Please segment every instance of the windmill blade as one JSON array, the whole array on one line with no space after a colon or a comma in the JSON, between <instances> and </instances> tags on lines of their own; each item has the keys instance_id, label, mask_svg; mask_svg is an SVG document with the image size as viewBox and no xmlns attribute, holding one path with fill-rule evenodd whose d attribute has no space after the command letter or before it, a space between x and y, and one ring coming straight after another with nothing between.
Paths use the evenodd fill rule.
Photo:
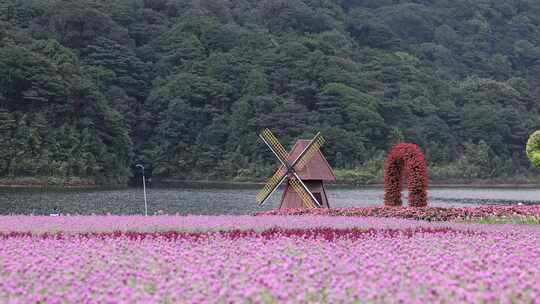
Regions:
<instances>
[{"instance_id":1,"label":"windmill blade","mask_svg":"<svg viewBox=\"0 0 540 304\"><path fill-rule=\"evenodd\" d=\"M272 195L285 179L287 175L287 171L284 166L280 166L280 167L265 185L261 191L257 194L256 199L259 204L262 205L266 202L268 198Z\"/></svg>"},{"instance_id":2,"label":"windmill blade","mask_svg":"<svg viewBox=\"0 0 540 304\"><path fill-rule=\"evenodd\" d=\"M325 139L319 134L321 133L317 133L313 139L292 164L291 167L295 167L295 169L301 170L307 163L315 154L325 142Z\"/></svg>"},{"instance_id":3,"label":"windmill blade","mask_svg":"<svg viewBox=\"0 0 540 304\"><path fill-rule=\"evenodd\" d=\"M302 187L312 200L315 203L316 207L322 207L322 204L317 200L313 194L305 184L300 177L296 172L293 172L294 177L296 178Z\"/></svg>"},{"instance_id":4,"label":"windmill blade","mask_svg":"<svg viewBox=\"0 0 540 304\"><path fill-rule=\"evenodd\" d=\"M308 209L312 209L316 208L312 200L306 191L301 185L297 178L293 178L289 180L289 183L294 190L295 190L300 198L304 204Z\"/></svg>"},{"instance_id":5,"label":"windmill blade","mask_svg":"<svg viewBox=\"0 0 540 304\"><path fill-rule=\"evenodd\" d=\"M286 165L288 161L289 155L283 146L279 141L269 129L264 129L261 134L260 136L261 138L273 152L283 165Z\"/></svg>"},{"instance_id":6,"label":"windmill blade","mask_svg":"<svg viewBox=\"0 0 540 304\"><path fill-rule=\"evenodd\" d=\"M313 209L317 208L317 205L320 205L316 199L315 199L311 193L299 178L295 176L288 181L291 186L297 193L303 202L305 206L309 209Z\"/></svg>"}]
</instances>

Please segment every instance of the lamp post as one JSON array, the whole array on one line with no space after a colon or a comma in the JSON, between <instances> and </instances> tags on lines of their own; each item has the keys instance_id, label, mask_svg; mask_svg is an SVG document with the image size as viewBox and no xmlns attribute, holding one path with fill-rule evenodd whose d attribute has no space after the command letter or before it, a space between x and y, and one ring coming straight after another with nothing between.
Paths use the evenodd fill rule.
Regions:
<instances>
[{"instance_id":1,"label":"lamp post","mask_svg":"<svg viewBox=\"0 0 540 304\"><path fill-rule=\"evenodd\" d=\"M146 217L147 215L147 198L146 194L145 179L145 169L143 165L141 164L137 164L136 167L141 168L142 172L143 189L144 195L145 214Z\"/></svg>"}]
</instances>

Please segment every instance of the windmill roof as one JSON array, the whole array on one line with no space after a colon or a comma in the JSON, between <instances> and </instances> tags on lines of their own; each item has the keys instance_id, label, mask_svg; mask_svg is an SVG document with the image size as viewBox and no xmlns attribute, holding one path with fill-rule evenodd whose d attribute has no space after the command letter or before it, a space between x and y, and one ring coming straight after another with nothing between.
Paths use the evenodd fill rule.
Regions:
<instances>
[{"instance_id":1,"label":"windmill roof","mask_svg":"<svg viewBox=\"0 0 540 304\"><path fill-rule=\"evenodd\" d=\"M332 169L328 162L325 158L319 149L306 164L302 169L296 171L302 180L323 180L332 181L336 180L335 174ZM311 140L298 140L293 147L289 155L288 162L293 162L302 152L309 144Z\"/></svg>"}]
</instances>

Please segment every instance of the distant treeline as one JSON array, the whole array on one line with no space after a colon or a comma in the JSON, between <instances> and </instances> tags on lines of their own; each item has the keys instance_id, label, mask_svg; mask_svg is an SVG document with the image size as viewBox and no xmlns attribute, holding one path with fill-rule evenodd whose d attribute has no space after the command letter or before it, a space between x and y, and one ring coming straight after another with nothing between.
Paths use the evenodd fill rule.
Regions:
<instances>
[{"instance_id":1,"label":"distant treeline","mask_svg":"<svg viewBox=\"0 0 540 304\"><path fill-rule=\"evenodd\" d=\"M405 141L417 143L426 153L432 178L450 180L533 178L537 173L526 162L524 148L528 135L540 127L540 0L127 0L0 0L0 180L27 176L95 183L125 182L130 176L132 163L140 159L153 163L153 176L180 178L255 178L269 175L277 164L256 135L267 126L288 146L297 138L308 138L320 130L328 141L323 151L342 179L361 183L379 180L385 154L394 143Z\"/></svg>"}]
</instances>

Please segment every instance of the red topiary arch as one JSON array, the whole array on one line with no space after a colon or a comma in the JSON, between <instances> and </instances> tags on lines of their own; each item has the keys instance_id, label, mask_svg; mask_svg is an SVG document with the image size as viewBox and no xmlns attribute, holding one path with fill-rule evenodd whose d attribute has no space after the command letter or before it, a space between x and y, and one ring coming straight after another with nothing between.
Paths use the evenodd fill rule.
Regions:
<instances>
[{"instance_id":1,"label":"red topiary arch","mask_svg":"<svg viewBox=\"0 0 540 304\"><path fill-rule=\"evenodd\" d=\"M385 206L402 206L401 193L403 176L405 173L408 177L409 206L422 207L427 206L427 195L428 179L426 162L423 154L421 150L416 144L406 143L401 143L394 146L390 152L385 162L384 175L385 190L384 199Z\"/></svg>"}]
</instances>

